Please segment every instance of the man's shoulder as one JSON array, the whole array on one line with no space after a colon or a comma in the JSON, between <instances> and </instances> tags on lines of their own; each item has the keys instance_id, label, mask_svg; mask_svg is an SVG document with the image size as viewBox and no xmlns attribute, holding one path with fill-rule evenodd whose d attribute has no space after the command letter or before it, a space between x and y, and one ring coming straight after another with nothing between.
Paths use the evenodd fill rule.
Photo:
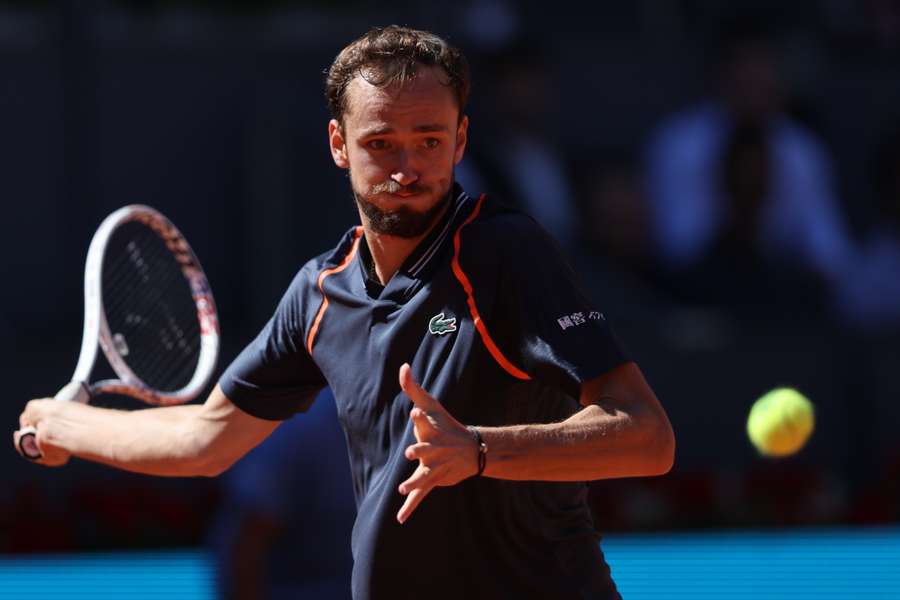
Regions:
<instances>
[{"instance_id":1,"label":"man's shoulder","mask_svg":"<svg viewBox=\"0 0 900 600\"><path fill-rule=\"evenodd\" d=\"M334 247L319 254L308 260L300 270L300 273L309 272L318 272L324 269L340 266L355 250L356 245L361 236L362 230L361 226L354 226L345 232Z\"/></svg>"},{"instance_id":2,"label":"man's shoulder","mask_svg":"<svg viewBox=\"0 0 900 600\"><path fill-rule=\"evenodd\" d=\"M498 261L508 267L518 264L525 264L535 260L541 260L545 257L555 257L561 254L558 242L531 216L494 199L487 197L481 204L478 215L462 228L461 247L469 257L477 256L478 262L491 263Z\"/></svg>"},{"instance_id":3,"label":"man's shoulder","mask_svg":"<svg viewBox=\"0 0 900 600\"><path fill-rule=\"evenodd\" d=\"M468 223L463 230L467 236L478 239L482 242L489 245L500 245L519 242L525 242L536 237L548 235L534 218L494 197L485 197L480 203L477 216Z\"/></svg>"},{"instance_id":4,"label":"man's shoulder","mask_svg":"<svg viewBox=\"0 0 900 600\"><path fill-rule=\"evenodd\" d=\"M356 246L361 236L361 227L355 225L342 235L336 246L308 260L295 275L291 284L289 291L295 293L301 291L306 287L316 286L319 275L326 270L340 267L356 250Z\"/></svg>"}]
</instances>

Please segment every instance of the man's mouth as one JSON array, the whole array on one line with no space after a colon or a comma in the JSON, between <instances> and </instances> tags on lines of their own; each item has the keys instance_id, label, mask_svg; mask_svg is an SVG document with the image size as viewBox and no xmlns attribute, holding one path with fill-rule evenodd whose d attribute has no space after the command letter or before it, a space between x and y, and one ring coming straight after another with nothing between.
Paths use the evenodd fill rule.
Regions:
<instances>
[{"instance_id":1,"label":"man's mouth","mask_svg":"<svg viewBox=\"0 0 900 600\"><path fill-rule=\"evenodd\" d=\"M406 198L422 194L420 190L402 190L397 192L392 193L392 195L403 198Z\"/></svg>"},{"instance_id":2,"label":"man's mouth","mask_svg":"<svg viewBox=\"0 0 900 600\"><path fill-rule=\"evenodd\" d=\"M407 186L403 186L393 181L389 181L373 186L372 191L373 194L386 194L401 198L407 198L425 193L427 189L419 185Z\"/></svg>"}]
</instances>

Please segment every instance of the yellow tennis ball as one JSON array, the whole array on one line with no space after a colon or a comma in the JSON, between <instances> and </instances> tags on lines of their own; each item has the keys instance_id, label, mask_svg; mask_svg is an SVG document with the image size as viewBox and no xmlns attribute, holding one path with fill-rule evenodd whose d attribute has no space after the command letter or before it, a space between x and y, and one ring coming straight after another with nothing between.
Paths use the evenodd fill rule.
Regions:
<instances>
[{"instance_id":1,"label":"yellow tennis ball","mask_svg":"<svg viewBox=\"0 0 900 600\"><path fill-rule=\"evenodd\" d=\"M814 408L811 402L797 390L790 388L776 388L759 398L752 406L747 423L747 432L751 441L762 455L777 457L790 455L800 450L808 440L814 428Z\"/></svg>"}]
</instances>

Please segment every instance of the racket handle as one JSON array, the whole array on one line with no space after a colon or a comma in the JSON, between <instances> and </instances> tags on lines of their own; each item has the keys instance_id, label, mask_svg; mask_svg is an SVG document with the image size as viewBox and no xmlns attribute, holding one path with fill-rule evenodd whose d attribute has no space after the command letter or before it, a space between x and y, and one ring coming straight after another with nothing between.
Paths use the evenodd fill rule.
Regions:
<instances>
[{"instance_id":1,"label":"racket handle","mask_svg":"<svg viewBox=\"0 0 900 600\"><path fill-rule=\"evenodd\" d=\"M20 430L20 436L18 441L19 449L24 457L30 460L36 460L41 459L42 455L38 448L36 441L36 429L32 426L26 426Z\"/></svg>"},{"instance_id":2,"label":"racket handle","mask_svg":"<svg viewBox=\"0 0 900 600\"><path fill-rule=\"evenodd\" d=\"M32 426L26 426L20 430L20 435L18 444L22 455L31 460L39 460L42 456L36 442L36 429ZM87 388L82 382L76 381L72 381L61 389L53 398L58 401L66 401L82 403L86 403L90 400L90 395Z\"/></svg>"}]
</instances>

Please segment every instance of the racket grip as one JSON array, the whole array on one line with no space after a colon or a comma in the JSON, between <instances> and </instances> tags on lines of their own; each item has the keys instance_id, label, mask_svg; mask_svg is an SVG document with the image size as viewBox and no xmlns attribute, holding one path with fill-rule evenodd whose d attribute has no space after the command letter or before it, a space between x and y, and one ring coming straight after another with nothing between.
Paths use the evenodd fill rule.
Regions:
<instances>
[{"instance_id":1,"label":"racket grip","mask_svg":"<svg viewBox=\"0 0 900 600\"><path fill-rule=\"evenodd\" d=\"M23 456L31 460L36 460L41 459L42 455L38 448L36 441L36 429L32 426L26 426L20 430L20 436L18 442L19 448Z\"/></svg>"},{"instance_id":2,"label":"racket grip","mask_svg":"<svg viewBox=\"0 0 900 600\"><path fill-rule=\"evenodd\" d=\"M42 456L36 441L36 429L32 426L26 426L21 429L18 443L19 449L23 456L31 460L39 460ZM83 403L88 403L90 396L88 389L82 382L76 381L72 381L61 389L53 398L58 401L65 401Z\"/></svg>"}]
</instances>

